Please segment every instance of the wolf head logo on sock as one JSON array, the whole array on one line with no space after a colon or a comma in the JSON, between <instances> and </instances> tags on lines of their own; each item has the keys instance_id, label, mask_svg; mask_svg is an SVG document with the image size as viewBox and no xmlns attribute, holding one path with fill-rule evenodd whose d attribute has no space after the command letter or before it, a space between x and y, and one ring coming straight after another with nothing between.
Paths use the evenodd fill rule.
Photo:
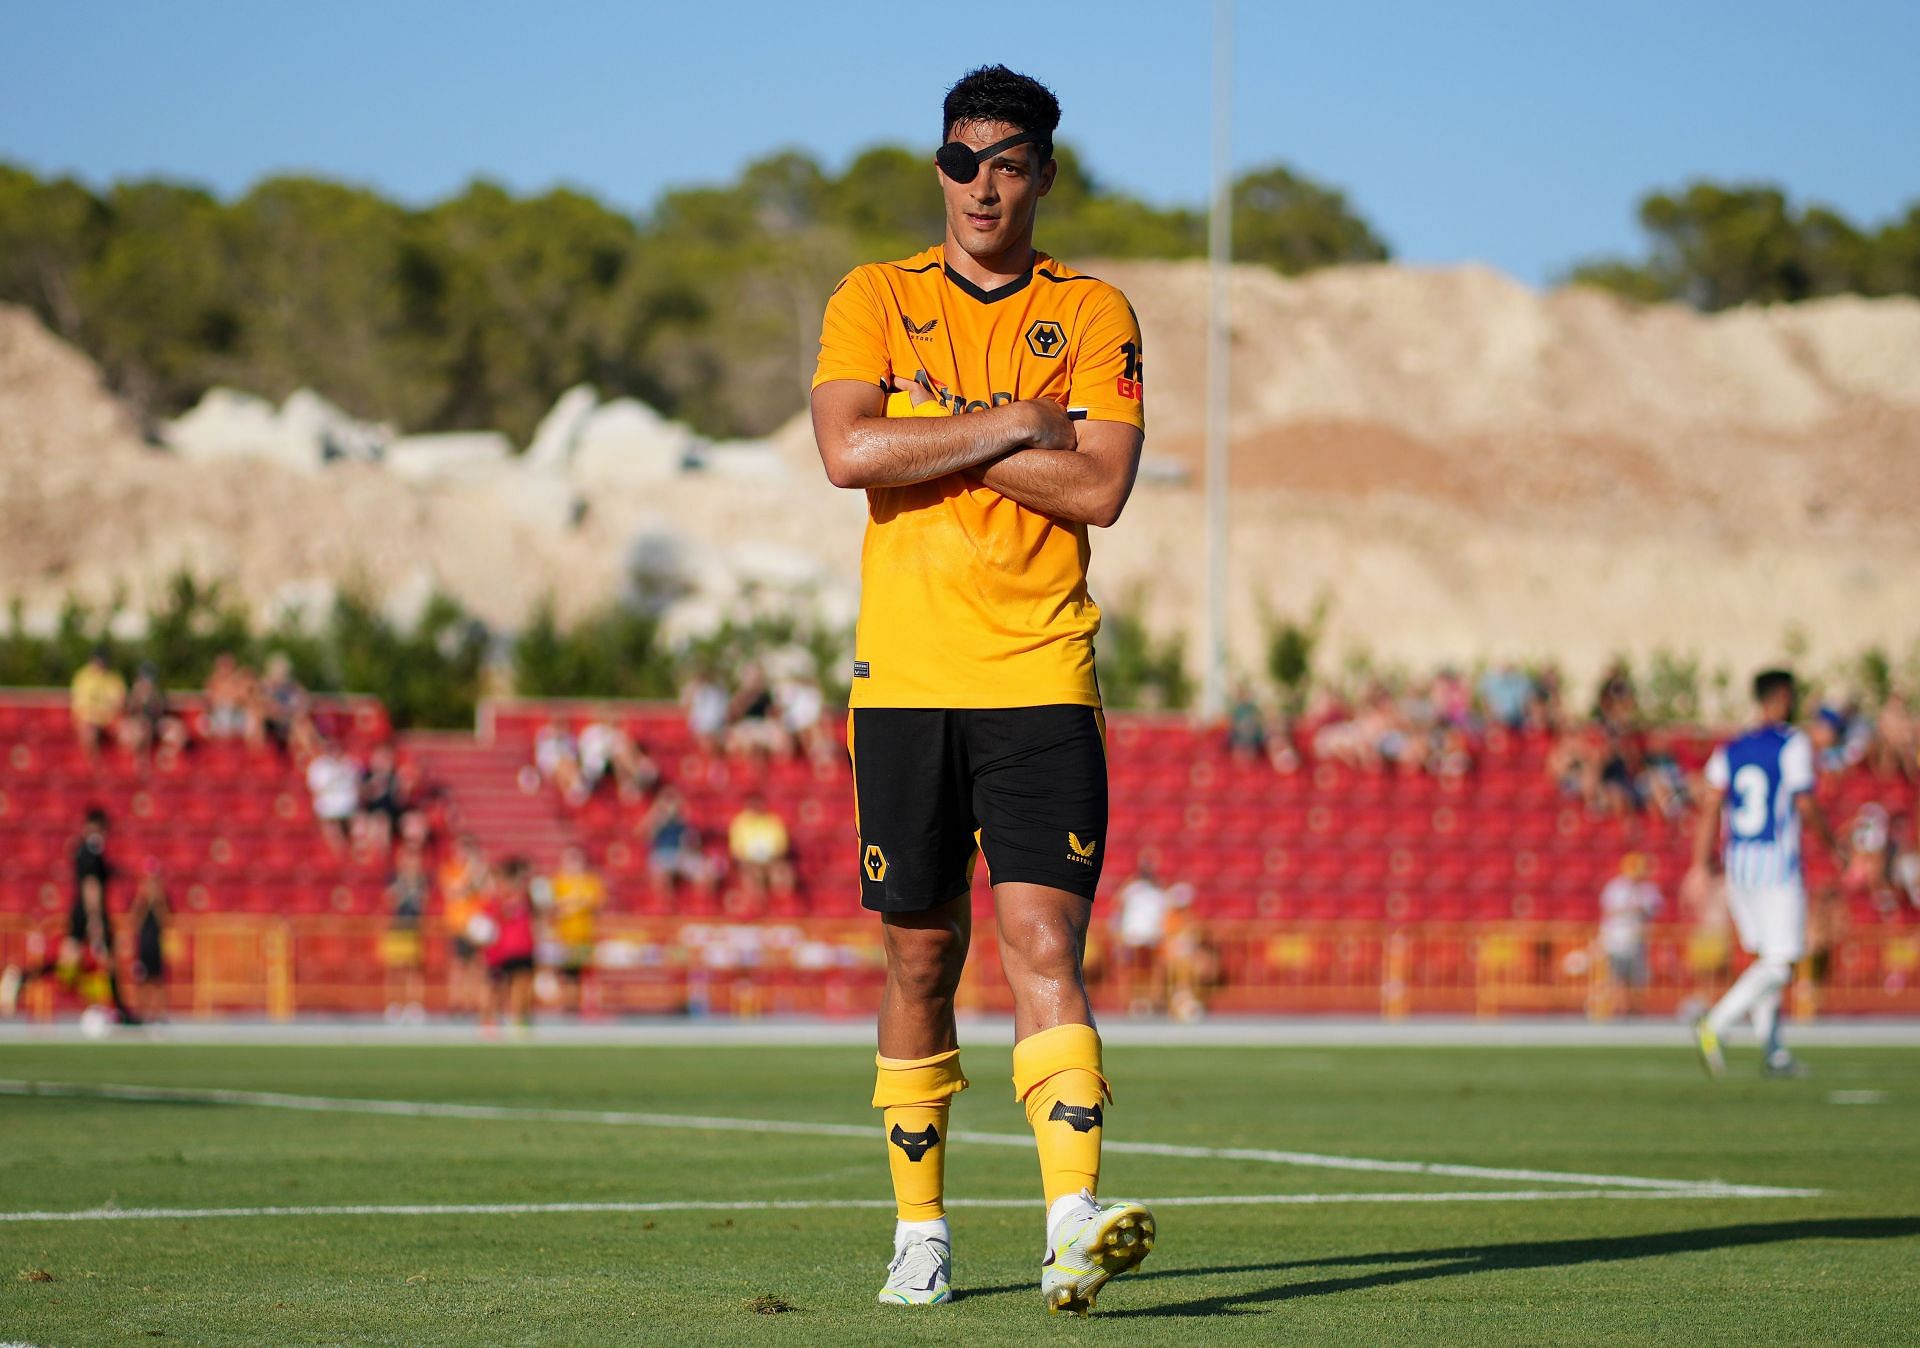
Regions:
<instances>
[{"instance_id":1,"label":"wolf head logo on sock","mask_svg":"<svg viewBox=\"0 0 1920 1348\"><path fill-rule=\"evenodd\" d=\"M1103 1122L1102 1106L1097 1102L1090 1106L1071 1105L1064 1102L1056 1102L1048 1117L1050 1121L1066 1121L1076 1132L1085 1133L1102 1126Z\"/></svg>"},{"instance_id":2,"label":"wolf head logo on sock","mask_svg":"<svg viewBox=\"0 0 1920 1348\"><path fill-rule=\"evenodd\" d=\"M918 1163L927 1151L940 1142L940 1136L935 1125L930 1123L924 1130L914 1133L908 1133L898 1124L894 1124L888 1140L903 1151L910 1162Z\"/></svg>"}]
</instances>

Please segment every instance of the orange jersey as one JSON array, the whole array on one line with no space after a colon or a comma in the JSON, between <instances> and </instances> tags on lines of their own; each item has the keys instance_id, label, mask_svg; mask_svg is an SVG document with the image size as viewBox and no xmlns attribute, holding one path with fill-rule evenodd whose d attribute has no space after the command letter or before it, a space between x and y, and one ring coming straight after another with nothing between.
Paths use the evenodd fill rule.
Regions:
<instances>
[{"instance_id":1,"label":"orange jersey","mask_svg":"<svg viewBox=\"0 0 1920 1348\"><path fill-rule=\"evenodd\" d=\"M1089 547L1086 526L1053 520L960 473L908 486L869 489L869 518L862 551L862 591L850 704L854 707L991 708L1059 704L1100 705L1092 649L1101 616L1086 587ZM1132 309L1119 290L1038 253L1026 276L986 292L945 267L942 246L901 261L861 266L844 279L828 303L814 385L850 379L886 388L891 377L922 383L936 397L921 412L961 414L1026 399L1050 398L1089 419L1119 421L1144 429L1141 336Z\"/></svg>"}]
</instances>

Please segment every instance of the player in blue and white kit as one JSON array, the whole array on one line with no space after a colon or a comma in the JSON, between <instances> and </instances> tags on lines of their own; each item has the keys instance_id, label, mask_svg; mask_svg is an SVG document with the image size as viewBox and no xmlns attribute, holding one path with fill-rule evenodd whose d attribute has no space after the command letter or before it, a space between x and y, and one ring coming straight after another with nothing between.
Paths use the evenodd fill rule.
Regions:
<instances>
[{"instance_id":1,"label":"player in blue and white kit","mask_svg":"<svg viewBox=\"0 0 1920 1348\"><path fill-rule=\"evenodd\" d=\"M1697 1044L1705 1070L1717 1077L1725 1070L1719 1036L1746 1017L1765 1046L1764 1073L1781 1077L1801 1074L1797 1064L1780 1040L1779 1009L1795 963L1807 954L1807 897L1801 855L1802 824L1809 825L1837 858L1841 850L1813 793L1815 770L1811 741L1792 724L1798 694L1792 673L1774 668L1757 675L1752 688L1761 713L1761 725L1715 750L1705 769L1707 789L1695 837L1693 866L1686 883L1697 892L1706 888L1716 867L1724 869L1728 906L1739 941L1755 961L1695 1026Z\"/></svg>"}]
</instances>

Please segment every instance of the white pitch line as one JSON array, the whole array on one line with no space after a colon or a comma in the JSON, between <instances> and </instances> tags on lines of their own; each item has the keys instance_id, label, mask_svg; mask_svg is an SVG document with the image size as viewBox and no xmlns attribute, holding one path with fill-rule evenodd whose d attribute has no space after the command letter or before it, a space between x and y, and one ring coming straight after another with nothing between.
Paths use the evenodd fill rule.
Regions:
<instances>
[{"instance_id":1,"label":"white pitch line","mask_svg":"<svg viewBox=\"0 0 1920 1348\"><path fill-rule=\"evenodd\" d=\"M893 1210L893 1199L856 1200L814 1200L500 1203L496 1204L382 1204L213 1208L100 1208L71 1211L0 1212L0 1223L69 1222L339 1216L460 1216L566 1214L647 1214L689 1212L762 1212L852 1209ZM1174 1196L1142 1200L1152 1207L1244 1206L1678 1199L1754 1196L1744 1190L1703 1187L1695 1190L1636 1191L1613 1189L1375 1193L1320 1193ZM961 1209L1038 1209L1038 1201L1029 1199L950 1199L946 1206Z\"/></svg>"},{"instance_id":2,"label":"white pitch line","mask_svg":"<svg viewBox=\"0 0 1920 1348\"><path fill-rule=\"evenodd\" d=\"M326 1097L220 1089L111 1084L34 1082L20 1079L0 1079L0 1095L211 1104L317 1112L356 1113L406 1117L439 1117L509 1121L560 1122L705 1131L730 1131L870 1139L877 1136L872 1126L785 1120L758 1120L731 1117ZM1262 1163L1339 1170L1576 1185L1657 1192L1693 1193L1708 1189L1716 1196L1804 1197L1819 1190L1731 1184L1716 1180L1687 1180L1366 1158L1258 1148L1219 1148L1105 1139L1102 1148L1109 1153ZM956 1130L951 1139L974 1144L1030 1148L1031 1136Z\"/></svg>"}]
</instances>

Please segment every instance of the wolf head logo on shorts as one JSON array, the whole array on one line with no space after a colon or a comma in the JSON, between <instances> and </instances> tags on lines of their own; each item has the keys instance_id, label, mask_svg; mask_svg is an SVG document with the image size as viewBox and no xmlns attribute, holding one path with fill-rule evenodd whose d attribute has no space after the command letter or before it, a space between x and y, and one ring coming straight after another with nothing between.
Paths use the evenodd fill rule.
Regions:
<instances>
[{"instance_id":1,"label":"wolf head logo on shorts","mask_svg":"<svg viewBox=\"0 0 1920 1348\"><path fill-rule=\"evenodd\" d=\"M881 848L876 844L869 844L865 849L863 857L863 870L867 877L875 883L883 882L888 869L888 862Z\"/></svg>"}]
</instances>

